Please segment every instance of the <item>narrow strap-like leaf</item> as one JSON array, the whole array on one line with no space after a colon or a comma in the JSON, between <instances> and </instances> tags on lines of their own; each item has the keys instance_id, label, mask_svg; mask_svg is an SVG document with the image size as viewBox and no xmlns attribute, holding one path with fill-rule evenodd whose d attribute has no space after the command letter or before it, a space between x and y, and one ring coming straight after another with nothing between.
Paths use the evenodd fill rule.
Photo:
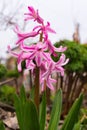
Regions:
<instances>
[{"instance_id":1,"label":"narrow strap-like leaf","mask_svg":"<svg viewBox=\"0 0 87 130\"><path fill-rule=\"evenodd\" d=\"M23 114L22 110L24 110L24 109L23 105L20 104L22 104L20 100L20 99L16 93L14 96L14 104L16 112L18 122L20 129L21 130L23 130Z\"/></svg>"},{"instance_id":2,"label":"narrow strap-like leaf","mask_svg":"<svg viewBox=\"0 0 87 130\"><path fill-rule=\"evenodd\" d=\"M81 130L81 122L79 120L74 126L73 130Z\"/></svg>"},{"instance_id":3,"label":"narrow strap-like leaf","mask_svg":"<svg viewBox=\"0 0 87 130\"><path fill-rule=\"evenodd\" d=\"M34 104L31 100L26 100L23 104L22 101L24 100L19 99L22 97L18 97L16 94L14 95L15 103L16 114L17 116L18 122L20 129L21 130L39 130L39 121L37 113L36 108Z\"/></svg>"},{"instance_id":4,"label":"narrow strap-like leaf","mask_svg":"<svg viewBox=\"0 0 87 130\"><path fill-rule=\"evenodd\" d=\"M22 86L20 90L20 99L23 104L26 102L26 94L24 86Z\"/></svg>"},{"instance_id":5,"label":"narrow strap-like leaf","mask_svg":"<svg viewBox=\"0 0 87 130\"><path fill-rule=\"evenodd\" d=\"M78 99L77 98L73 105L69 112L69 113L66 118L62 127L61 130L73 130L75 124L78 118L78 116L82 102L83 98L83 95L81 94Z\"/></svg>"},{"instance_id":6,"label":"narrow strap-like leaf","mask_svg":"<svg viewBox=\"0 0 87 130\"><path fill-rule=\"evenodd\" d=\"M24 115L23 119L24 117L23 121L24 119L24 123L25 127L24 130L40 130L39 125L39 121L37 111L34 103L30 100L26 102L25 106L24 110L25 108Z\"/></svg>"},{"instance_id":7,"label":"narrow strap-like leaf","mask_svg":"<svg viewBox=\"0 0 87 130\"><path fill-rule=\"evenodd\" d=\"M42 101L40 105L40 130L44 130L45 126L46 116L46 92L44 92L42 97Z\"/></svg>"},{"instance_id":8,"label":"narrow strap-like leaf","mask_svg":"<svg viewBox=\"0 0 87 130\"><path fill-rule=\"evenodd\" d=\"M51 114L51 118L49 124L48 130L58 130L58 125L60 118L61 111L62 105L62 93L60 89L59 89L56 94L56 96L55 96L52 110Z\"/></svg>"},{"instance_id":9,"label":"narrow strap-like leaf","mask_svg":"<svg viewBox=\"0 0 87 130\"><path fill-rule=\"evenodd\" d=\"M29 92L30 100L31 98L34 102L34 97L35 87L34 85L31 89L31 91Z\"/></svg>"}]
</instances>

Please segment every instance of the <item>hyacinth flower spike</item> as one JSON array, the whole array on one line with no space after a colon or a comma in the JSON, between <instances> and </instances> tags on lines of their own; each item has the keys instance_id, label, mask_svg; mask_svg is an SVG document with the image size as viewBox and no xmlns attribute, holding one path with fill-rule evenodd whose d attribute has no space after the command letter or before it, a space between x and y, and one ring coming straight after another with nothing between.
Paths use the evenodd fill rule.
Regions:
<instances>
[{"instance_id":1,"label":"hyacinth flower spike","mask_svg":"<svg viewBox=\"0 0 87 130\"><path fill-rule=\"evenodd\" d=\"M39 16L38 10L34 11L36 10L31 6L28 6L29 13L26 13L24 14L28 16L25 18L25 21L30 20L34 19L33 20L38 22L39 24L43 24L44 20Z\"/></svg>"},{"instance_id":2,"label":"hyacinth flower spike","mask_svg":"<svg viewBox=\"0 0 87 130\"><path fill-rule=\"evenodd\" d=\"M12 55L13 55L18 58L18 68L20 72L22 70L21 65L22 61L25 61L26 65L27 70L28 69L32 68L33 70L35 66L40 67L41 67L42 63L44 63L48 64L47 67L51 69L44 70L46 71L43 74L41 73L39 74L42 74L40 77L46 77L43 79L47 78L45 79L51 79L50 75L55 71L57 71L61 73L62 76L64 71L63 67L65 59L64 55L62 55L57 63L53 62L51 58L51 54L52 54L57 57L56 52L64 52L66 49L66 47L59 46L61 47L58 48L54 47L51 42L48 38L48 33L56 33L52 28L51 30L50 24L48 21L46 26L44 23L44 21L40 16L37 9L35 12L35 9L31 6L29 6L28 9L29 9L29 13L25 14L28 15L28 19L27 20L35 19L33 20L36 21L41 25L39 25L33 28L33 31L32 31L28 33L24 33L20 32L19 28L18 27L17 25L14 31L17 33L18 38L18 42L17 40L16 44L19 44L20 50L21 50L19 54L17 54L14 52L13 52L9 49ZM34 44L29 46L24 44L24 40L27 38L31 37L35 37L35 36L39 35L42 34L42 38L40 42L37 42L37 44ZM46 65L44 64L43 64L44 66ZM67 61L66 64L68 61L67 59ZM48 75L50 76L45 76ZM46 68L45 66L44 68ZM50 88L52 88L51 86ZM52 83L52 80L51 81Z\"/></svg>"}]
</instances>

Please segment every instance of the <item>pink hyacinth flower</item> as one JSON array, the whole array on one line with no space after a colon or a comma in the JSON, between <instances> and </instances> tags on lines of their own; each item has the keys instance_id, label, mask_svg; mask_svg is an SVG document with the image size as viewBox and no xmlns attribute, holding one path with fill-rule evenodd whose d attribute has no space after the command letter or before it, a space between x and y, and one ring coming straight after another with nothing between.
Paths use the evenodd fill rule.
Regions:
<instances>
[{"instance_id":1,"label":"pink hyacinth flower","mask_svg":"<svg viewBox=\"0 0 87 130\"><path fill-rule=\"evenodd\" d=\"M34 54L28 52L28 53L22 51L22 50L18 53L11 51L10 45L9 47L8 45L8 50L11 54L13 56L17 58L17 65L18 63L17 67L19 72L23 71L22 70L22 66L21 65L24 60L26 64L26 68L30 69L28 70L32 69L32 71L35 67L35 64L33 62L30 58L31 57L32 59Z\"/></svg>"},{"instance_id":2,"label":"pink hyacinth flower","mask_svg":"<svg viewBox=\"0 0 87 130\"><path fill-rule=\"evenodd\" d=\"M31 54L32 55L28 58L32 60L34 59L38 67L41 65L43 59L48 60L48 62L51 58L49 53L43 51L46 51L47 49L46 45L41 42L36 43L38 44L34 44L30 46L24 45L22 43L21 49L24 51L28 53L29 51Z\"/></svg>"},{"instance_id":3,"label":"pink hyacinth flower","mask_svg":"<svg viewBox=\"0 0 87 130\"><path fill-rule=\"evenodd\" d=\"M25 20L29 20L34 19L35 22L36 20L39 24L43 24L43 20L44 21L40 16L37 9L36 11L32 6L28 6L29 13L25 13L25 15L29 16L25 18Z\"/></svg>"},{"instance_id":4,"label":"pink hyacinth flower","mask_svg":"<svg viewBox=\"0 0 87 130\"><path fill-rule=\"evenodd\" d=\"M20 32L18 26L16 26L14 30L14 31L17 35L18 37L18 41L15 43L20 45L22 41L23 42L26 38L33 37L34 37L38 35L40 33L33 31L29 33L24 33Z\"/></svg>"},{"instance_id":5,"label":"pink hyacinth flower","mask_svg":"<svg viewBox=\"0 0 87 130\"><path fill-rule=\"evenodd\" d=\"M56 57L57 56L56 52L63 52L68 48L66 47L59 46L61 47L57 48L53 45L49 39L48 38L45 42L45 43L47 46L49 51L52 55Z\"/></svg>"},{"instance_id":6,"label":"pink hyacinth flower","mask_svg":"<svg viewBox=\"0 0 87 130\"><path fill-rule=\"evenodd\" d=\"M47 87L53 91L55 90L53 84L54 83L56 83L56 80L52 78L51 79L51 75L45 79L44 78L40 80L42 81L40 82L42 89L40 90L44 91L44 81L46 81L46 83Z\"/></svg>"},{"instance_id":7,"label":"pink hyacinth flower","mask_svg":"<svg viewBox=\"0 0 87 130\"><path fill-rule=\"evenodd\" d=\"M55 71L60 73L62 77L63 75L64 77L64 70L63 66L67 64L69 62L69 58L66 59L65 53L64 55L63 53L60 57L59 61L55 63Z\"/></svg>"},{"instance_id":8,"label":"pink hyacinth flower","mask_svg":"<svg viewBox=\"0 0 87 130\"><path fill-rule=\"evenodd\" d=\"M9 44L7 47L8 48L8 52L12 54L11 55L17 58L18 58L18 55L20 55L16 53L12 51L11 52L11 48Z\"/></svg>"},{"instance_id":9,"label":"pink hyacinth flower","mask_svg":"<svg viewBox=\"0 0 87 130\"><path fill-rule=\"evenodd\" d=\"M53 64L50 63L52 63L50 59L49 64L48 62L46 67L46 63L45 65L44 63L45 69L43 73L41 73L40 78L40 83L42 87L42 91L44 91L44 81L46 81L46 83L47 87L51 89L52 90L54 90L53 82L54 83L57 81L55 79L51 78L51 75L53 71L52 71L54 67ZM41 69L41 71L42 71L42 70Z\"/></svg>"},{"instance_id":10,"label":"pink hyacinth flower","mask_svg":"<svg viewBox=\"0 0 87 130\"><path fill-rule=\"evenodd\" d=\"M52 91L54 88L52 84L56 82L55 79L51 78L51 75L56 72L60 73L62 77L63 75L64 77L64 70L63 66L67 64L69 60L67 57L67 60L65 56L63 53L60 57L59 61L57 62L55 62L51 60L49 63L47 68L50 68L46 70L41 76L41 81L42 87L43 89L44 81L45 79L48 86Z\"/></svg>"},{"instance_id":11,"label":"pink hyacinth flower","mask_svg":"<svg viewBox=\"0 0 87 130\"><path fill-rule=\"evenodd\" d=\"M48 22L47 21L47 25L39 25L35 27L34 27L33 31L37 30L38 33L41 33L39 32L43 33L44 37L45 35L44 39L47 40L48 38L48 33L57 33L50 27L50 23Z\"/></svg>"}]
</instances>

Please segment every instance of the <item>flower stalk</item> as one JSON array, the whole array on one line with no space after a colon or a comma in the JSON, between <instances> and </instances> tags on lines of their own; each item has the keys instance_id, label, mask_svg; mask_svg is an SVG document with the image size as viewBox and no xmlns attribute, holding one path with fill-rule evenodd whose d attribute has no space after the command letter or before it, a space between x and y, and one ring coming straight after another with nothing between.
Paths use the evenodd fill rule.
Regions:
<instances>
[{"instance_id":1,"label":"flower stalk","mask_svg":"<svg viewBox=\"0 0 87 130\"><path fill-rule=\"evenodd\" d=\"M37 113L39 114L39 101L40 103L39 94L39 89L40 85L39 80L39 67L36 67L35 70L35 86L34 99L35 104L37 109Z\"/></svg>"},{"instance_id":2,"label":"flower stalk","mask_svg":"<svg viewBox=\"0 0 87 130\"><path fill-rule=\"evenodd\" d=\"M34 100L37 110L37 111L39 115L39 106L40 100L39 96L40 88L40 79L39 81L40 77L40 71L39 67L36 66L35 71L35 87ZM39 41L42 42L43 36L43 32L42 34L41 32Z\"/></svg>"}]
</instances>

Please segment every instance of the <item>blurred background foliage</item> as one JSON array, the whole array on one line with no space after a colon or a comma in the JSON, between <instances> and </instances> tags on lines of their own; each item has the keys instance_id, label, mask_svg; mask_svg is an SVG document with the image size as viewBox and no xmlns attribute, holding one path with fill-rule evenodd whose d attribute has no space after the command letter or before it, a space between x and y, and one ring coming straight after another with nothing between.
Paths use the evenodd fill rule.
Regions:
<instances>
[{"instance_id":1,"label":"blurred background foliage","mask_svg":"<svg viewBox=\"0 0 87 130\"><path fill-rule=\"evenodd\" d=\"M2 64L0 64L0 79L4 77L6 75L7 71L6 67Z\"/></svg>"},{"instance_id":2,"label":"blurred background foliage","mask_svg":"<svg viewBox=\"0 0 87 130\"><path fill-rule=\"evenodd\" d=\"M3 85L0 89L0 101L2 102L13 106L13 104L14 100L12 99L14 99L13 96L16 91L16 89L12 86L7 85Z\"/></svg>"},{"instance_id":3,"label":"blurred background foliage","mask_svg":"<svg viewBox=\"0 0 87 130\"><path fill-rule=\"evenodd\" d=\"M20 74L17 69L18 68L16 68L12 70L8 70L5 65L1 64L0 65L0 79L4 78L8 78L13 77L18 78Z\"/></svg>"},{"instance_id":4,"label":"blurred background foliage","mask_svg":"<svg viewBox=\"0 0 87 130\"><path fill-rule=\"evenodd\" d=\"M58 47L61 45L63 46L67 46L67 50L64 52L67 58L69 58L69 62L65 67L66 70L70 72L78 72L79 73L87 71L87 45L81 44L76 43L75 41L63 40L63 41L57 42L56 41L55 46ZM54 58L55 62L57 59L58 58Z\"/></svg>"}]
</instances>

